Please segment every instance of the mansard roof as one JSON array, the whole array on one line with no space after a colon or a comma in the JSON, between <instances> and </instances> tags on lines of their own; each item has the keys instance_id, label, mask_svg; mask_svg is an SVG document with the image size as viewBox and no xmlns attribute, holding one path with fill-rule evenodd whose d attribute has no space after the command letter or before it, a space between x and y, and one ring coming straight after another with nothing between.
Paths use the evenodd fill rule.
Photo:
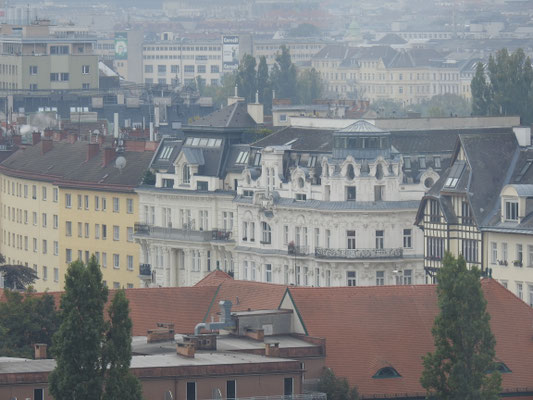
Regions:
<instances>
[{"instance_id":1,"label":"mansard roof","mask_svg":"<svg viewBox=\"0 0 533 400\"><path fill-rule=\"evenodd\" d=\"M240 130L244 129L255 128L257 125L251 116L247 113L247 104L243 102L237 102L235 103L213 112L204 117L201 118L184 127L185 131L191 128L197 130L197 128L209 128L236 129Z\"/></svg>"},{"instance_id":2,"label":"mansard roof","mask_svg":"<svg viewBox=\"0 0 533 400\"><path fill-rule=\"evenodd\" d=\"M377 127L373 124L365 120L359 120L354 123L344 128L338 130L334 133L348 134L346 133L362 133L379 134L381 135L385 134L389 134L389 132L383 130Z\"/></svg>"}]
</instances>

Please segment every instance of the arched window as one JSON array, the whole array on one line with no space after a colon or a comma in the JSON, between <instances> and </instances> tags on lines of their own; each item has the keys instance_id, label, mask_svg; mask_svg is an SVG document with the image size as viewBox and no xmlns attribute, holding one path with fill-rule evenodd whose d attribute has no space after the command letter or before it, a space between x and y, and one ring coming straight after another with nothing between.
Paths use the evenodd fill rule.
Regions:
<instances>
[{"instance_id":1,"label":"arched window","mask_svg":"<svg viewBox=\"0 0 533 400\"><path fill-rule=\"evenodd\" d=\"M265 222L263 222L261 223L262 231L262 242L260 243L266 244L270 244L271 242L271 228L269 224Z\"/></svg>"},{"instance_id":2,"label":"arched window","mask_svg":"<svg viewBox=\"0 0 533 400\"><path fill-rule=\"evenodd\" d=\"M347 168L346 177L351 180L353 180L355 176L354 168L352 164L349 164Z\"/></svg>"},{"instance_id":3,"label":"arched window","mask_svg":"<svg viewBox=\"0 0 533 400\"><path fill-rule=\"evenodd\" d=\"M401 375L392 367L384 367L377 371L375 375L371 378L380 379L392 378L401 377Z\"/></svg>"},{"instance_id":4,"label":"arched window","mask_svg":"<svg viewBox=\"0 0 533 400\"><path fill-rule=\"evenodd\" d=\"M182 182L187 184L190 183L190 169L188 165L186 163L183 167L182 174Z\"/></svg>"},{"instance_id":5,"label":"arched window","mask_svg":"<svg viewBox=\"0 0 533 400\"><path fill-rule=\"evenodd\" d=\"M384 174L383 173L383 168L381 164L377 164L376 168L376 172L375 175L376 179L380 180L382 179Z\"/></svg>"}]
</instances>

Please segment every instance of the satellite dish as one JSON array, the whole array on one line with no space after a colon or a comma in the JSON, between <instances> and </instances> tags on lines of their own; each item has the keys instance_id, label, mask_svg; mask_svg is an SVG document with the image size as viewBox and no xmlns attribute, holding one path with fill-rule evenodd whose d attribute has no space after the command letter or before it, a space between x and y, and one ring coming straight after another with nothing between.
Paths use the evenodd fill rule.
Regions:
<instances>
[{"instance_id":1,"label":"satellite dish","mask_svg":"<svg viewBox=\"0 0 533 400\"><path fill-rule=\"evenodd\" d=\"M94 135L100 135L100 131L97 129L96 128L93 132Z\"/></svg>"},{"instance_id":2,"label":"satellite dish","mask_svg":"<svg viewBox=\"0 0 533 400\"><path fill-rule=\"evenodd\" d=\"M115 162L116 169L117 167L121 172L126 165L126 161L125 157L121 156L118 156Z\"/></svg>"},{"instance_id":3,"label":"satellite dish","mask_svg":"<svg viewBox=\"0 0 533 400\"><path fill-rule=\"evenodd\" d=\"M164 398L166 399L164 400L173 400L173 395L171 391L169 389L165 394Z\"/></svg>"}]
</instances>

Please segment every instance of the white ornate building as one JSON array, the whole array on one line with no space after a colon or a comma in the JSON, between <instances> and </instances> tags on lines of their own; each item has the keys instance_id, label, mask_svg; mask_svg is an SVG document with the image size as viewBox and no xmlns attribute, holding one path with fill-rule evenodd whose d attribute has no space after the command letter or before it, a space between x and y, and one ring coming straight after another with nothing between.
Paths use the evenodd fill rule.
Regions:
<instances>
[{"instance_id":1,"label":"white ornate building","mask_svg":"<svg viewBox=\"0 0 533 400\"><path fill-rule=\"evenodd\" d=\"M184 140L163 140L151 165L157 177L155 186L139 186L141 221L136 228L135 238L142 245L141 273L147 284L164 286L193 285L217 267L233 274L238 279L311 286L412 284L425 282L423 234L413 223L423 194L437 180L452 151L452 147L430 151L426 147L429 132L390 133L362 120L342 130L285 128L251 145L243 144L255 125L242 103L236 103L186 127Z\"/></svg>"}]
</instances>

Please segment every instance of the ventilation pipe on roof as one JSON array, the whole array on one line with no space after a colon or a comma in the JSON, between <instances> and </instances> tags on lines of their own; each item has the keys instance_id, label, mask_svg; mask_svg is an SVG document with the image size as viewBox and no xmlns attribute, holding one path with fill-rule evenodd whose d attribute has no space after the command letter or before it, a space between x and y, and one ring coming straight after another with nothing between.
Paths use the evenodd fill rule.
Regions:
<instances>
[{"instance_id":1,"label":"ventilation pipe on roof","mask_svg":"<svg viewBox=\"0 0 533 400\"><path fill-rule=\"evenodd\" d=\"M153 142L154 140L154 123L152 122L151 121L149 125L150 137L150 141Z\"/></svg>"},{"instance_id":2,"label":"ventilation pipe on roof","mask_svg":"<svg viewBox=\"0 0 533 400\"><path fill-rule=\"evenodd\" d=\"M209 330L215 330L226 329L224 330L233 329L237 326L231 316L231 312L232 302L228 300L220 301L219 304L221 311L221 315L218 322L204 323L199 323L195 326L194 333L195 335L199 335L202 329Z\"/></svg>"},{"instance_id":3,"label":"ventilation pipe on roof","mask_svg":"<svg viewBox=\"0 0 533 400\"><path fill-rule=\"evenodd\" d=\"M119 134L119 115L118 113L114 113L114 138L117 138L118 140Z\"/></svg>"}]
</instances>

